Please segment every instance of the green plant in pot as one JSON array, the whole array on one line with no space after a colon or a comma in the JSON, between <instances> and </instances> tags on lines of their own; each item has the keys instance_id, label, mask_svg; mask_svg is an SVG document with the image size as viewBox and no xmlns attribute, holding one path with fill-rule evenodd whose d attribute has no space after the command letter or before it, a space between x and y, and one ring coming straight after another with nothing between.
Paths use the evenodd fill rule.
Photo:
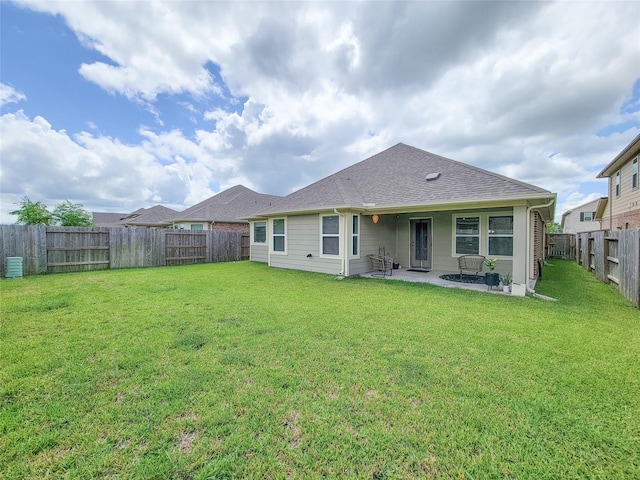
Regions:
<instances>
[{"instance_id":1,"label":"green plant in pot","mask_svg":"<svg viewBox=\"0 0 640 480\"><path fill-rule=\"evenodd\" d=\"M511 273L507 273L507 274L500 276L500 282L502 283L504 292L509 292L512 281Z\"/></svg>"},{"instance_id":2,"label":"green plant in pot","mask_svg":"<svg viewBox=\"0 0 640 480\"><path fill-rule=\"evenodd\" d=\"M498 287L500 278L498 273L495 273L495 270L498 259L494 258L495 259L485 259L484 264L489 268L489 272L485 274L485 284L490 288L494 286Z\"/></svg>"}]
</instances>

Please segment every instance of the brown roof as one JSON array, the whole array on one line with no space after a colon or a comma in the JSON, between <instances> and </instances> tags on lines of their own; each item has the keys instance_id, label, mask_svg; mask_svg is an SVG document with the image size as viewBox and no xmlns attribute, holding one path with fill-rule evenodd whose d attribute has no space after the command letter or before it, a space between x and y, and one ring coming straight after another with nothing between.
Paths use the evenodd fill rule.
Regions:
<instances>
[{"instance_id":1,"label":"brown roof","mask_svg":"<svg viewBox=\"0 0 640 480\"><path fill-rule=\"evenodd\" d=\"M177 211L161 205L157 205L147 209L143 208L136 210L121 220L120 225L144 226L165 226L170 218L179 213Z\"/></svg>"},{"instance_id":2,"label":"brown roof","mask_svg":"<svg viewBox=\"0 0 640 480\"><path fill-rule=\"evenodd\" d=\"M502 199L556 197L551 192L535 186L400 143L384 151L288 195L276 205L261 212L253 211L259 215L275 214L348 207L357 208L393 209L410 206L452 203L472 203L481 200L497 200ZM427 176L436 178L428 181Z\"/></svg>"},{"instance_id":3,"label":"brown roof","mask_svg":"<svg viewBox=\"0 0 640 480\"><path fill-rule=\"evenodd\" d=\"M93 225L97 227L109 227L120 226L120 221L129 214L123 213L112 213L96 212L92 212L93 221Z\"/></svg>"},{"instance_id":4,"label":"brown roof","mask_svg":"<svg viewBox=\"0 0 640 480\"><path fill-rule=\"evenodd\" d=\"M271 206L276 202L281 200L283 197L258 193L242 185L236 185L209 198L187 209L170 219L175 222L190 221L225 222L242 223L246 222L245 217L255 212Z\"/></svg>"},{"instance_id":5,"label":"brown roof","mask_svg":"<svg viewBox=\"0 0 640 480\"><path fill-rule=\"evenodd\" d=\"M130 213L114 213L92 212L94 225L100 227L119 227L131 225L132 226L165 226L167 219L179 213L177 211L161 205L157 205L149 208L142 208Z\"/></svg>"}]
</instances>

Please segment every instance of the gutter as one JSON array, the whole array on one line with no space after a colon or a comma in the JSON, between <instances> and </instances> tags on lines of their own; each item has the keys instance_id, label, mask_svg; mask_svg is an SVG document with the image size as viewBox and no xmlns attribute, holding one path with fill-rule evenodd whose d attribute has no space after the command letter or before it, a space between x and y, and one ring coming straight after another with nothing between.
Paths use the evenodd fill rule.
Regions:
<instances>
[{"instance_id":1,"label":"gutter","mask_svg":"<svg viewBox=\"0 0 640 480\"><path fill-rule=\"evenodd\" d=\"M385 205L372 203L317 206L299 209L279 211L262 211L241 218L247 220L259 220L284 215L290 215L311 214L323 211L334 211L338 209L346 209L363 213L392 214L417 212L422 211L442 211L461 208L468 209L508 206L513 206L515 202L523 204L529 201L548 197L552 192L545 192L519 196L483 198L480 202L473 198L455 199L443 201L428 201L414 204L398 205Z\"/></svg>"}]
</instances>

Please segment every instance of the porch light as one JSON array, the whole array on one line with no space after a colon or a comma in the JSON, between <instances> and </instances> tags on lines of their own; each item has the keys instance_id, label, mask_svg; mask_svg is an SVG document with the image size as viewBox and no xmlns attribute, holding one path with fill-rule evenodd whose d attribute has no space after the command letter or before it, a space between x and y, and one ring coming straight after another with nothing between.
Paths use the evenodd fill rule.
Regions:
<instances>
[{"instance_id":1,"label":"porch light","mask_svg":"<svg viewBox=\"0 0 640 480\"><path fill-rule=\"evenodd\" d=\"M377 224L379 220L379 216L377 214L373 214L375 215L371 215L373 216L371 217L374 224Z\"/></svg>"}]
</instances>

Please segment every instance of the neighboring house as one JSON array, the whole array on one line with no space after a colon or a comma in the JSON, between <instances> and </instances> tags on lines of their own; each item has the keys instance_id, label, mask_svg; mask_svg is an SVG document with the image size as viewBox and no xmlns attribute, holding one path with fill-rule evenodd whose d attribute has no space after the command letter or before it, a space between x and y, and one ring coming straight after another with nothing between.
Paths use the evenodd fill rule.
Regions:
<instances>
[{"instance_id":1,"label":"neighboring house","mask_svg":"<svg viewBox=\"0 0 640 480\"><path fill-rule=\"evenodd\" d=\"M596 218L601 220L601 228L607 230L624 229L640 227L640 194L639 181L640 135L638 135L598 174L597 178L608 178L608 200L601 203L596 211Z\"/></svg>"},{"instance_id":2,"label":"neighboring house","mask_svg":"<svg viewBox=\"0 0 640 480\"><path fill-rule=\"evenodd\" d=\"M96 212L92 212L93 222L93 226L98 227L113 227L122 226L118 223L129 214L123 213L114 213Z\"/></svg>"},{"instance_id":3,"label":"neighboring house","mask_svg":"<svg viewBox=\"0 0 640 480\"><path fill-rule=\"evenodd\" d=\"M176 229L199 230L238 231L249 234L249 223L245 218L255 212L272 206L275 202L281 200L282 197L272 195L260 194L241 185L236 185L205 200L172 217L170 224Z\"/></svg>"},{"instance_id":4,"label":"neighboring house","mask_svg":"<svg viewBox=\"0 0 640 480\"><path fill-rule=\"evenodd\" d=\"M572 233L572 234L584 232L600 230L600 221L596 220L596 213L598 205L607 198L602 198L587 203L577 207L562 214L561 224L563 233Z\"/></svg>"},{"instance_id":5,"label":"neighboring house","mask_svg":"<svg viewBox=\"0 0 640 480\"><path fill-rule=\"evenodd\" d=\"M120 226L131 227L164 228L169 228L167 221L180 213L175 210L159 205L155 206L147 209L142 208L135 211L128 215L120 221Z\"/></svg>"},{"instance_id":6,"label":"neighboring house","mask_svg":"<svg viewBox=\"0 0 640 480\"><path fill-rule=\"evenodd\" d=\"M135 227L158 228L169 228L166 222L169 218L175 217L179 213L175 210L159 205L149 208L141 208L129 214L93 212L93 218L94 226L99 227Z\"/></svg>"},{"instance_id":7,"label":"neighboring house","mask_svg":"<svg viewBox=\"0 0 640 480\"><path fill-rule=\"evenodd\" d=\"M512 273L514 282L524 284L537 277L539 263L543 256L545 223L553 220L556 194L540 188L403 144L399 144L287 196L274 206L251 216L251 260L265 262L271 266L350 276L365 273L372 270L367 254L377 254L383 250L404 268L458 272L457 256L467 254L477 254L499 259L497 270L501 273Z\"/></svg>"}]
</instances>

